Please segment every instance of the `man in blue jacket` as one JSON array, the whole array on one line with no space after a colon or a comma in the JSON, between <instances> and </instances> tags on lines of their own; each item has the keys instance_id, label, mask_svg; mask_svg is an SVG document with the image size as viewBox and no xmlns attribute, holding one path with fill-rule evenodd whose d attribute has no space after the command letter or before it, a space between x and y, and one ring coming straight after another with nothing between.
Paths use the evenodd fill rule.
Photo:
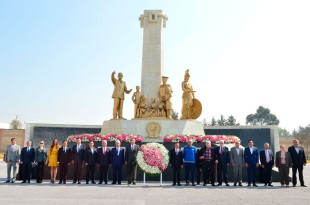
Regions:
<instances>
[{"instance_id":1,"label":"man in blue jacket","mask_svg":"<svg viewBox=\"0 0 310 205\"><path fill-rule=\"evenodd\" d=\"M120 186L121 183L122 177L122 165L124 164L125 158L124 160L125 154L124 149L120 147L121 144L119 140L118 139L115 143L115 147L111 149L111 158L113 173L113 180L112 184L116 184L116 180Z\"/></svg>"},{"instance_id":2,"label":"man in blue jacket","mask_svg":"<svg viewBox=\"0 0 310 205\"><path fill-rule=\"evenodd\" d=\"M251 183L253 183L253 186L257 187L256 180L256 170L259 164L258 161L258 149L255 147L254 146L253 140L248 140L248 147L246 147L244 153L244 157L245 165L247 169L248 181L248 186L251 186Z\"/></svg>"},{"instance_id":3,"label":"man in blue jacket","mask_svg":"<svg viewBox=\"0 0 310 205\"><path fill-rule=\"evenodd\" d=\"M187 143L188 145L184 147L183 154L184 161L185 173L186 186L190 185L189 184L189 173L191 173L191 180L192 186L196 186L195 183L195 168L196 154L197 150L195 146L192 146L193 143L192 140L189 140Z\"/></svg>"}]
</instances>

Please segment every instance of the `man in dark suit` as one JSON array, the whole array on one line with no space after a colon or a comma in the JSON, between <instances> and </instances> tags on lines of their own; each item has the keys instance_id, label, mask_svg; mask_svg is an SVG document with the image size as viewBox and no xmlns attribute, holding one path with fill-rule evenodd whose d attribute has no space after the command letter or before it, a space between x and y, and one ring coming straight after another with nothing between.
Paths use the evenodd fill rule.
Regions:
<instances>
[{"instance_id":1,"label":"man in dark suit","mask_svg":"<svg viewBox=\"0 0 310 205\"><path fill-rule=\"evenodd\" d=\"M95 169L97 161L97 157L98 155L97 150L94 146L94 142L92 141L90 141L89 145L90 146L85 149L85 158L84 156L85 162L86 167L87 165L86 176L86 184L90 183L89 182L90 179L92 183L92 184L96 184L94 180L95 173Z\"/></svg>"},{"instance_id":2,"label":"man in dark suit","mask_svg":"<svg viewBox=\"0 0 310 205\"><path fill-rule=\"evenodd\" d=\"M268 183L268 186L273 186L272 183L272 169L274 166L274 155L272 151L271 151L269 147L269 143L265 143L264 146L265 150L260 151L260 159L261 165L263 169L263 177L265 185L263 186L267 186Z\"/></svg>"},{"instance_id":3,"label":"man in dark suit","mask_svg":"<svg viewBox=\"0 0 310 205\"><path fill-rule=\"evenodd\" d=\"M228 164L229 166L230 160L229 151L227 147L224 146L224 140L220 140L219 143L220 146L219 146L214 149L215 155L215 162L217 165L217 169L218 185L216 186L221 186L222 184L222 180L224 177L224 181L227 187L228 186L229 186L228 182L227 169Z\"/></svg>"},{"instance_id":4,"label":"man in dark suit","mask_svg":"<svg viewBox=\"0 0 310 205\"><path fill-rule=\"evenodd\" d=\"M59 183L60 184L66 184L67 174L68 170L68 166L70 163L72 159L72 153L71 149L67 147L67 143L68 144L66 140L64 140L62 144L62 146L58 151L57 161L59 165L60 178Z\"/></svg>"},{"instance_id":5,"label":"man in dark suit","mask_svg":"<svg viewBox=\"0 0 310 205\"><path fill-rule=\"evenodd\" d=\"M248 181L248 186L251 186L251 183L253 183L253 186L257 187L256 180L256 170L259 164L258 161L258 149L255 147L254 146L253 140L248 140L248 147L245 148L244 155L244 159L245 165L247 169Z\"/></svg>"},{"instance_id":6,"label":"man in dark suit","mask_svg":"<svg viewBox=\"0 0 310 205\"><path fill-rule=\"evenodd\" d=\"M81 185L80 179L81 181L81 176L84 159L84 148L85 148L83 144L81 144L81 139L77 139L76 142L76 146L75 144L72 148L72 162L74 166L74 174L73 183L74 185L77 181L79 185L80 183Z\"/></svg>"},{"instance_id":7,"label":"man in dark suit","mask_svg":"<svg viewBox=\"0 0 310 205\"><path fill-rule=\"evenodd\" d=\"M204 147L200 149L199 154L198 152L199 157L203 162L203 178L204 182L203 186L206 186L208 181L210 180L212 186L215 186L214 168L215 162L215 154L214 150L211 146L211 142L210 141L206 141L206 143Z\"/></svg>"},{"instance_id":8,"label":"man in dark suit","mask_svg":"<svg viewBox=\"0 0 310 205\"><path fill-rule=\"evenodd\" d=\"M303 187L307 187L306 186L303 179L303 166L306 166L307 163L305 155L304 148L300 146L299 145L299 141L296 139L294 139L293 142L293 146L289 147L288 150L291 156L293 164L292 171L292 179L293 187L296 187L297 181L296 175L298 169L300 185Z\"/></svg>"},{"instance_id":9,"label":"man in dark suit","mask_svg":"<svg viewBox=\"0 0 310 205\"><path fill-rule=\"evenodd\" d=\"M102 142L102 147L98 149L98 156L97 163L99 164L100 168L100 173L99 184L102 184L103 180L107 185L108 172L108 168L110 163L110 158L111 152L110 148L107 147L107 142L108 141L104 140Z\"/></svg>"},{"instance_id":10,"label":"man in dark suit","mask_svg":"<svg viewBox=\"0 0 310 205\"><path fill-rule=\"evenodd\" d=\"M35 152L34 148L31 147L32 143L31 141L27 141L27 146L23 148L22 147L20 159L20 163L22 166L23 179L22 183L26 183L27 180L29 184L30 183L30 179L32 167L32 164L34 164L35 158Z\"/></svg>"},{"instance_id":11,"label":"man in dark suit","mask_svg":"<svg viewBox=\"0 0 310 205\"><path fill-rule=\"evenodd\" d=\"M183 152L179 147L179 143L175 143L174 148L169 151L169 155L170 157L169 162L173 169L173 182L172 186L175 186L177 182L178 186L181 186L180 182L181 174L181 168L183 165Z\"/></svg>"},{"instance_id":12,"label":"man in dark suit","mask_svg":"<svg viewBox=\"0 0 310 205\"><path fill-rule=\"evenodd\" d=\"M125 163L127 166L127 174L128 184L131 184L131 182L134 186L136 183L137 169L137 165L135 159L135 155L138 151L140 146L135 144L135 139L131 139L130 142L130 146L129 144L126 148L125 159Z\"/></svg>"},{"instance_id":13,"label":"man in dark suit","mask_svg":"<svg viewBox=\"0 0 310 205\"><path fill-rule=\"evenodd\" d=\"M119 140L118 139L115 143L116 146L111 150L111 158L113 173L113 180L112 184L116 184L116 180L120 186L121 183L122 177L122 166L124 163L124 149L120 147L120 143L121 144Z\"/></svg>"},{"instance_id":14,"label":"man in dark suit","mask_svg":"<svg viewBox=\"0 0 310 205\"><path fill-rule=\"evenodd\" d=\"M196 153L196 179L197 185L200 185L201 180L202 168L202 161L203 160L199 159L199 155L197 154ZM199 153L200 149L197 148L197 153L198 153Z\"/></svg>"}]
</instances>

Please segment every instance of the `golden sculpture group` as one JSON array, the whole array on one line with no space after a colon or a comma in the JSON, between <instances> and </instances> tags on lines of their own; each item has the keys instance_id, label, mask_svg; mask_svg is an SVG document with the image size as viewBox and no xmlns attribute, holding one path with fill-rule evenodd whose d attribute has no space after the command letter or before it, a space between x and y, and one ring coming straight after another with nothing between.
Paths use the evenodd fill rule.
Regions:
<instances>
[{"instance_id":1,"label":"golden sculpture group","mask_svg":"<svg viewBox=\"0 0 310 205\"><path fill-rule=\"evenodd\" d=\"M162 75L162 83L159 88L157 97L152 96L150 105L148 105L148 100L146 95L140 92L140 87L136 85L136 90L132 96L132 100L134 104L134 119L144 119L148 118L161 119L172 119L172 113L173 109L171 100L173 91L169 83L167 85L168 77ZM200 115L202 111L202 106L199 100L195 98L194 91L190 82L189 81L190 75L188 69L187 69L184 76L184 80L182 83L182 88L183 92L182 99L182 105L181 120L193 119L197 119ZM123 104L125 97L125 93L130 94L133 89L127 90L126 83L122 80L123 74L118 72L118 79L115 78L115 71L111 75L112 82L114 85L114 91L112 97L114 100L113 119L124 119L122 115L123 108ZM158 98L158 104L156 99Z\"/></svg>"}]
</instances>

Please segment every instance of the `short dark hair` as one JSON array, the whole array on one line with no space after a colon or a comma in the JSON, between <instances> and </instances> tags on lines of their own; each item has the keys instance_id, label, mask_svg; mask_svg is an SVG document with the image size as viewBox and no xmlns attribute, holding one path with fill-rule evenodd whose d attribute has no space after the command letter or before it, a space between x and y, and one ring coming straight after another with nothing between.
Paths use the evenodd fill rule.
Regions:
<instances>
[{"instance_id":1,"label":"short dark hair","mask_svg":"<svg viewBox=\"0 0 310 205\"><path fill-rule=\"evenodd\" d=\"M15 138L11 138L11 143L13 140L17 140Z\"/></svg>"},{"instance_id":2,"label":"short dark hair","mask_svg":"<svg viewBox=\"0 0 310 205\"><path fill-rule=\"evenodd\" d=\"M249 142L248 143L251 141L253 142L253 140L251 139L247 141Z\"/></svg>"},{"instance_id":3,"label":"short dark hair","mask_svg":"<svg viewBox=\"0 0 310 205\"><path fill-rule=\"evenodd\" d=\"M62 143L67 142L67 140L63 140Z\"/></svg>"}]
</instances>

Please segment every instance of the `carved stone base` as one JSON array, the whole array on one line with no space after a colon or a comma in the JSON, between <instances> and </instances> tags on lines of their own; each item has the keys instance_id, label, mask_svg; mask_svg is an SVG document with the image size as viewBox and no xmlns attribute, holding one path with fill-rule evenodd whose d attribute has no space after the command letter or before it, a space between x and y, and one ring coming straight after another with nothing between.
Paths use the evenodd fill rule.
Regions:
<instances>
[{"instance_id":1,"label":"carved stone base","mask_svg":"<svg viewBox=\"0 0 310 205\"><path fill-rule=\"evenodd\" d=\"M114 120L104 121L103 126L102 124L101 134L106 134L110 133L117 134L133 134L140 135L144 137L144 142L163 142L163 137L166 135L178 134L181 135L204 135L204 131L202 123L198 121L192 120L180 120L158 119L143 119L139 119L127 120Z\"/></svg>"}]
</instances>

